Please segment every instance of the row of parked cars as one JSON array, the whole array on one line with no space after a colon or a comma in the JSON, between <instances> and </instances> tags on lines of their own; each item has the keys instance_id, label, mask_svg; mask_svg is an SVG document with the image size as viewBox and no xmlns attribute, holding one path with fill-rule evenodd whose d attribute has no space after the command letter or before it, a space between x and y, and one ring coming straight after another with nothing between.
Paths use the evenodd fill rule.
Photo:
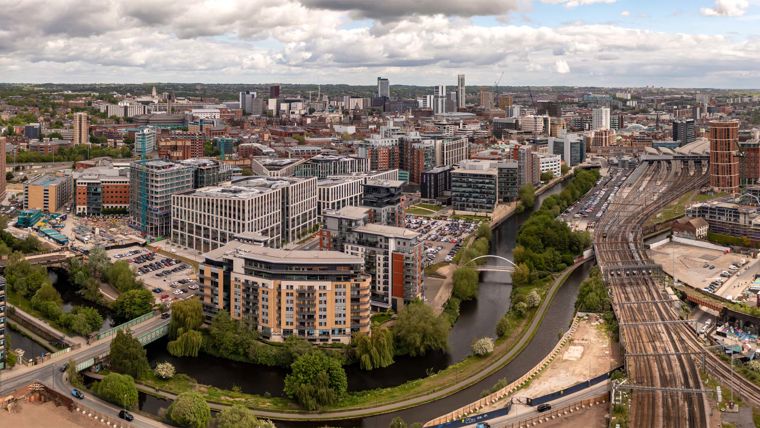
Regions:
<instances>
[{"instance_id":1,"label":"row of parked cars","mask_svg":"<svg viewBox=\"0 0 760 428\"><path fill-rule=\"evenodd\" d=\"M141 274L145 274L162 269L168 267L172 266L179 263L178 261L168 258L163 258L159 260L142 266L137 270Z\"/></svg>"},{"instance_id":2,"label":"row of parked cars","mask_svg":"<svg viewBox=\"0 0 760 428\"><path fill-rule=\"evenodd\" d=\"M179 272L188 268L190 267L188 265L184 263L180 263L179 265L171 269L167 269L160 272L155 276L160 277L168 276L174 273ZM173 260L172 260L174 264L179 263ZM171 266L172 264L168 265Z\"/></svg>"}]
</instances>

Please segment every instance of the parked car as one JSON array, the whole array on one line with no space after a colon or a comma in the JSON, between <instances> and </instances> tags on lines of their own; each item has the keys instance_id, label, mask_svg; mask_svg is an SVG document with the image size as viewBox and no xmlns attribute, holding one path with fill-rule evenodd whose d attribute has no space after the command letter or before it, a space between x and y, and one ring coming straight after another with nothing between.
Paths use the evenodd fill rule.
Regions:
<instances>
[{"instance_id":1,"label":"parked car","mask_svg":"<svg viewBox=\"0 0 760 428\"><path fill-rule=\"evenodd\" d=\"M84 399L84 395L81 391L76 388L73 388L71 391L71 395L81 400Z\"/></svg>"},{"instance_id":2,"label":"parked car","mask_svg":"<svg viewBox=\"0 0 760 428\"><path fill-rule=\"evenodd\" d=\"M127 421L133 421L134 418L132 414L126 410L121 410L118 415L118 417Z\"/></svg>"},{"instance_id":3,"label":"parked car","mask_svg":"<svg viewBox=\"0 0 760 428\"><path fill-rule=\"evenodd\" d=\"M538 406L537 409L538 412L544 412L550 410L551 410L552 406L550 404L546 403Z\"/></svg>"},{"instance_id":4,"label":"parked car","mask_svg":"<svg viewBox=\"0 0 760 428\"><path fill-rule=\"evenodd\" d=\"M157 287L152 290L152 291L157 294L162 292L162 289Z\"/></svg>"},{"instance_id":5,"label":"parked car","mask_svg":"<svg viewBox=\"0 0 760 428\"><path fill-rule=\"evenodd\" d=\"M161 319L167 319L171 317L169 316L171 316L169 312L165 312L161 314Z\"/></svg>"}]
</instances>

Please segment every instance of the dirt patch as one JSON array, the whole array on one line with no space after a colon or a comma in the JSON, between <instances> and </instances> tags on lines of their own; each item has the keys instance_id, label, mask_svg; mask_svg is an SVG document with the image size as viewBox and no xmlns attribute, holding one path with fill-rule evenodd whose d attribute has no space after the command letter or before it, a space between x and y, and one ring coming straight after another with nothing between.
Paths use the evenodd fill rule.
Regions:
<instances>
[{"instance_id":1,"label":"dirt patch","mask_svg":"<svg viewBox=\"0 0 760 428\"><path fill-rule=\"evenodd\" d=\"M580 412L576 412L571 415L538 425L539 426L545 428L601 428L607 426L608 410L607 406L595 406Z\"/></svg>"},{"instance_id":2,"label":"dirt patch","mask_svg":"<svg viewBox=\"0 0 760 428\"><path fill-rule=\"evenodd\" d=\"M104 425L96 422L80 414L69 411L63 407L57 407L54 403L50 402L41 404L35 403L23 402L15 409L13 413L3 412L0 416L3 426L18 428L34 428L45 427L68 428L78 428L103 427Z\"/></svg>"}]
</instances>

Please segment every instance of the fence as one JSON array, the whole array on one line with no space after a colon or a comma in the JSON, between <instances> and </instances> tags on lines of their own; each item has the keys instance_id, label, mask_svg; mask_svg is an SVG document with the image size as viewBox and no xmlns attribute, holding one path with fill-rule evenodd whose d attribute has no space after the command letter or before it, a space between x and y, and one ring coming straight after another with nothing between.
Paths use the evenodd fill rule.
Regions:
<instances>
[{"instance_id":1,"label":"fence","mask_svg":"<svg viewBox=\"0 0 760 428\"><path fill-rule=\"evenodd\" d=\"M462 419L516 392L526 384L531 381L553 361L559 354L562 349L571 339L578 327L580 317L576 316L567 332L563 336L554 348L540 363L535 366L528 372L507 386L474 402L428 422L424 425L425 427L436 426L449 426L448 424Z\"/></svg>"},{"instance_id":2,"label":"fence","mask_svg":"<svg viewBox=\"0 0 760 428\"><path fill-rule=\"evenodd\" d=\"M539 397L529 399L527 405L535 406L555 400L564 396L573 394L587 388L607 380L610 378L613 372L623 367L622 365L620 367L591 379L581 382L564 389Z\"/></svg>"},{"instance_id":3,"label":"fence","mask_svg":"<svg viewBox=\"0 0 760 428\"><path fill-rule=\"evenodd\" d=\"M155 314L153 312L149 312L145 314L112 328L97 334L96 336L96 340L100 340L114 335L119 331L130 327L134 325L142 323L142 322L152 318Z\"/></svg>"},{"instance_id":4,"label":"fence","mask_svg":"<svg viewBox=\"0 0 760 428\"><path fill-rule=\"evenodd\" d=\"M534 417L517 422L500 425L500 427L507 428L524 428L531 427L545 423L555 421L555 423L558 419L567 417L577 412L585 410L589 408L601 405L606 405L609 400L608 393L593 398L582 400L574 404L555 409Z\"/></svg>"}]
</instances>

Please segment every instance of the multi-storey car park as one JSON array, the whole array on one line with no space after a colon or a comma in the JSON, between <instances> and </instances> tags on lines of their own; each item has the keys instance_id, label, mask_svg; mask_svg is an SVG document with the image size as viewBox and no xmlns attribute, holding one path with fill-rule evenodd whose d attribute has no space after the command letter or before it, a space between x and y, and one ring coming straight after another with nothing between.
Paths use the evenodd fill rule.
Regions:
<instances>
[{"instance_id":1,"label":"multi-storey car park","mask_svg":"<svg viewBox=\"0 0 760 428\"><path fill-rule=\"evenodd\" d=\"M597 225L594 245L598 261L610 289L613 308L619 321L621 341L626 351L626 365L629 381L625 387L631 390L631 421L636 426L656 427L660 426L707 427L709 416L704 394L708 392L702 384L698 366L717 377L754 405L760 404L760 388L740 377L731 376L730 367L717 356L707 351L688 322L680 319L673 306L673 300L665 291L661 277L661 268L649 260L643 249L642 227L647 218L683 194L707 184L707 158L680 153L669 156L648 157L629 178L621 189L619 195Z\"/></svg>"}]
</instances>

